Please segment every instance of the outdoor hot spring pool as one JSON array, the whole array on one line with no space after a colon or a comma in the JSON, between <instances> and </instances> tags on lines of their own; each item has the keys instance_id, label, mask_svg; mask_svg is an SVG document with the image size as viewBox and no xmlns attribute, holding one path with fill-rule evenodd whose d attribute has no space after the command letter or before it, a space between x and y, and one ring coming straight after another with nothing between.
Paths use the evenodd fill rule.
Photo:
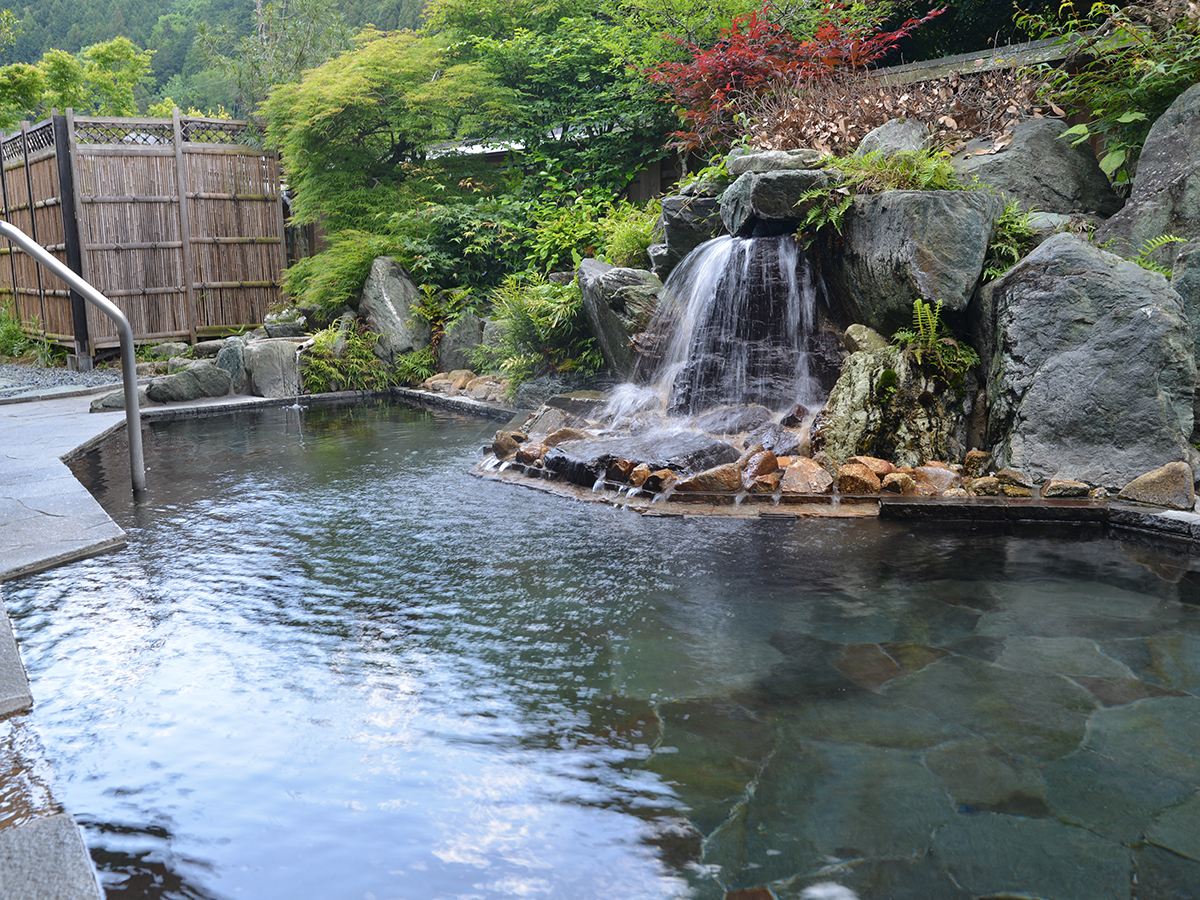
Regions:
<instances>
[{"instance_id":1,"label":"outdoor hot spring pool","mask_svg":"<svg viewBox=\"0 0 1200 900\"><path fill-rule=\"evenodd\" d=\"M1194 898L1200 872L1200 607L1183 602L1162 556L1090 533L1030 536L920 529L870 520L656 519L472 478L466 473L496 424L384 404L330 409L285 409L146 426L149 501L134 508L121 446L109 446L74 468L129 536L130 548L4 586L37 704L32 714L0 723L0 823L63 807L78 818L109 897L377 900L445 898L721 898L728 891L769 884L779 897L938 900L1021 895L1059 900Z\"/></svg>"}]
</instances>

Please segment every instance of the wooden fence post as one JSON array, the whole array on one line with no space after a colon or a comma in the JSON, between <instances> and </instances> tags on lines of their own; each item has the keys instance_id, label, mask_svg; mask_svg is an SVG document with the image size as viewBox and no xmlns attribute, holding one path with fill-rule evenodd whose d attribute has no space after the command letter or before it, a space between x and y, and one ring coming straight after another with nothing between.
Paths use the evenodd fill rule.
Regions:
<instances>
[{"instance_id":1,"label":"wooden fence post","mask_svg":"<svg viewBox=\"0 0 1200 900\"><path fill-rule=\"evenodd\" d=\"M183 130L179 108L173 108L172 115L176 178L181 245L181 264L183 269L188 322L192 343L196 343L199 312L195 294L195 276L193 260L193 250L190 231L190 214L187 192L187 181L183 148Z\"/></svg>"},{"instance_id":2,"label":"wooden fence post","mask_svg":"<svg viewBox=\"0 0 1200 900\"><path fill-rule=\"evenodd\" d=\"M59 190L60 207L63 223L66 264L71 271L83 278L82 255L72 161L74 144L67 116L55 113L52 117ZM80 372L92 370L92 357L87 317L86 301L78 291L71 289L70 293L73 329L75 345L75 365Z\"/></svg>"},{"instance_id":3,"label":"wooden fence post","mask_svg":"<svg viewBox=\"0 0 1200 900\"><path fill-rule=\"evenodd\" d=\"M30 123L24 119L20 124L22 148L22 156L24 167L27 192L27 206L30 218L30 227L29 234L35 242L39 243L35 211L35 204L31 169L30 165L28 133ZM40 323L43 337L46 333L46 327L45 292L43 284L41 266L34 261L33 266L36 273L36 279L40 313Z\"/></svg>"}]
</instances>

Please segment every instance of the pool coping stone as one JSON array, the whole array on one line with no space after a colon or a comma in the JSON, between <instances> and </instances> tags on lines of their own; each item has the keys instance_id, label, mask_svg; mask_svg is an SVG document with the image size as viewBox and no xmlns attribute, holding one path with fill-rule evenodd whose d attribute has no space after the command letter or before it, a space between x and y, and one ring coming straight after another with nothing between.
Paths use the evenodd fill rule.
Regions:
<instances>
[{"instance_id":1,"label":"pool coping stone","mask_svg":"<svg viewBox=\"0 0 1200 900\"><path fill-rule=\"evenodd\" d=\"M71 814L59 813L0 831L0 896L8 900L102 900L100 886L77 824Z\"/></svg>"}]
</instances>

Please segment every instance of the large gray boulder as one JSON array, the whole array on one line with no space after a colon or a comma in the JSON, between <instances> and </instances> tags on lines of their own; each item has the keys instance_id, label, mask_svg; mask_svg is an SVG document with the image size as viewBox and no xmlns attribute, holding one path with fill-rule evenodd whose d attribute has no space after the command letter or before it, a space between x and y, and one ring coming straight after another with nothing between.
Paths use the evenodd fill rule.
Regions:
<instances>
[{"instance_id":1,"label":"large gray boulder","mask_svg":"<svg viewBox=\"0 0 1200 900\"><path fill-rule=\"evenodd\" d=\"M804 194L812 189L827 187L834 183L834 178L827 171L810 169L795 169L760 173L748 172L740 176L722 195L720 207L721 220L728 233L737 236L757 236L782 234L795 229L805 213L806 207L802 200Z\"/></svg>"},{"instance_id":2,"label":"large gray boulder","mask_svg":"<svg viewBox=\"0 0 1200 900\"><path fill-rule=\"evenodd\" d=\"M299 396L300 388L298 342L288 339L267 339L253 342L245 346L244 355L248 389L253 395L273 399L282 399Z\"/></svg>"},{"instance_id":3,"label":"large gray boulder","mask_svg":"<svg viewBox=\"0 0 1200 900\"><path fill-rule=\"evenodd\" d=\"M1069 479L1119 489L1140 474L1169 462L1188 460L1196 376L1193 336L1180 298L1163 277L1098 248L1080 237L1063 233L1048 240L994 285L993 300L996 315L995 346L988 388L989 434L997 466L1018 469L1038 480Z\"/></svg>"},{"instance_id":4,"label":"large gray boulder","mask_svg":"<svg viewBox=\"0 0 1200 900\"><path fill-rule=\"evenodd\" d=\"M1096 233L1096 243L1114 242L1114 250L1125 255L1132 255L1148 240L1170 233L1191 240L1200 239L1200 83L1186 90L1152 126L1139 157L1130 198L1122 210L1107 221Z\"/></svg>"},{"instance_id":5,"label":"large gray boulder","mask_svg":"<svg viewBox=\"0 0 1200 900\"><path fill-rule=\"evenodd\" d=\"M748 172L755 173L813 168L823 156L819 150L804 148L796 148L785 150L759 150L755 151L739 150L730 153L726 158L726 169L731 177L736 178Z\"/></svg>"},{"instance_id":6,"label":"large gray boulder","mask_svg":"<svg viewBox=\"0 0 1200 900\"><path fill-rule=\"evenodd\" d=\"M875 152L885 156L890 156L900 153L914 153L929 148L931 133L928 125L913 119L893 118L869 132L861 141L854 155L859 156Z\"/></svg>"},{"instance_id":7,"label":"large gray boulder","mask_svg":"<svg viewBox=\"0 0 1200 900\"><path fill-rule=\"evenodd\" d=\"M891 191L855 198L843 225L844 251L830 262L831 276L850 319L888 335L911 324L914 300L942 301L944 310L952 315L964 312L978 284L996 220L1005 207L1001 197L979 191Z\"/></svg>"},{"instance_id":8,"label":"large gray boulder","mask_svg":"<svg viewBox=\"0 0 1200 900\"><path fill-rule=\"evenodd\" d=\"M973 141L953 159L954 168L966 179L974 178L1001 193L1006 200L1017 200L1025 210L1035 209L1044 213L1094 213L1104 217L1111 216L1121 208L1123 202L1113 191L1106 176L1100 169L1093 150L1086 142L1072 147L1070 139L1062 137L1069 127L1061 119L1036 119L1019 123L1014 127L1011 143L997 152L985 152L991 144L984 140Z\"/></svg>"},{"instance_id":9,"label":"large gray boulder","mask_svg":"<svg viewBox=\"0 0 1200 900\"><path fill-rule=\"evenodd\" d=\"M885 459L899 466L919 467L929 460L956 462L963 460L969 446L969 427L977 396L976 378L969 373L958 388L915 365L910 357L896 347L854 352L844 362L842 374L814 423L813 449L824 452L830 461L840 466L853 456L870 456Z\"/></svg>"},{"instance_id":10,"label":"large gray boulder","mask_svg":"<svg viewBox=\"0 0 1200 900\"><path fill-rule=\"evenodd\" d=\"M636 363L631 338L647 327L657 305L662 284L653 273L641 269L621 268L593 259L584 259L578 271L578 282L582 293L584 312L608 367L623 380L632 380Z\"/></svg>"},{"instance_id":11,"label":"large gray boulder","mask_svg":"<svg viewBox=\"0 0 1200 900\"><path fill-rule=\"evenodd\" d=\"M679 195L663 197L661 224L663 242L650 250L655 274L664 281L674 269L693 249L721 233L723 229L720 216L720 200L716 197L698 194L689 196Z\"/></svg>"},{"instance_id":12,"label":"large gray boulder","mask_svg":"<svg viewBox=\"0 0 1200 900\"><path fill-rule=\"evenodd\" d=\"M414 318L411 313L411 306L420 296L420 291L401 265L392 257L380 257L374 261L363 289L357 312L365 322L368 330L381 335L374 349L377 357L390 366L395 364L398 356L427 347L432 332L428 323Z\"/></svg>"},{"instance_id":13,"label":"large gray boulder","mask_svg":"<svg viewBox=\"0 0 1200 900\"><path fill-rule=\"evenodd\" d=\"M215 365L229 373L232 381L232 392L240 394L246 390L247 378L244 355L245 344L240 337L228 337L223 342L215 358Z\"/></svg>"},{"instance_id":14,"label":"large gray boulder","mask_svg":"<svg viewBox=\"0 0 1200 900\"><path fill-rule=\"evenodd\" d=\"M232 380L228 372L208 360L194 362L186 368L169 375L153 378L146 387L146 396L152 401L161 403L172 402L191 401L206 397L220 397L231 393Z\"/></svg>"},{"instance_id":15,"label":"large gray boulder","mask_svg":"<svg viewBox=\"0 0 1200 900\"><path fill-rule=\"evenodd\" d=\"M1195 349L1196 357L1200 361L1200 240L1196 240L1177 250L1178 256L1174 264L1171 286L1181 297L1196 342ZM1196 413L1195 422L1200 425L1200 396L1196 401ZM1200 442L1200 434L1194 424L1192 443ZM1174 249L1170 246L1166 249Z\"/></svg>"},{"instance_id":16,"label":"large gray boulder","mask_svg":"<svg viewBox=\"0 0 1200 900\"><path fill-rule=\"evenodd\" d=\"M472 353L482 344L484 331L484 320L478 316L468 312L459 317L449 329L445 330L438 346L438 355L441 371L451 371L463 369L473 368Z\"/></svg>"}]
</instances>

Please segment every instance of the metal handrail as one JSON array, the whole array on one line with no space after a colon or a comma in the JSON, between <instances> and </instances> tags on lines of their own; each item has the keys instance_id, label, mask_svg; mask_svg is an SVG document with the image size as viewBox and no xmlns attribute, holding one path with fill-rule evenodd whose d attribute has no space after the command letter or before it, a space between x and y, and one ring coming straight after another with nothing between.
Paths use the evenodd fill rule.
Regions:
<instances>
[{"instance_id":1,"label":"metal handrail","mask_svg":"<svg viewBox=\"0 0 1200 900\"><path fill-rule=\"evenodd\" d=\"M113 321L119 331L132 486L135 492L145 491L146 486L137 384L134 337L129 321L119 308L90 284L19 229L0 219L0 236L19 246L29 255L74 289Z\"/></svg>"}]
</instances>

